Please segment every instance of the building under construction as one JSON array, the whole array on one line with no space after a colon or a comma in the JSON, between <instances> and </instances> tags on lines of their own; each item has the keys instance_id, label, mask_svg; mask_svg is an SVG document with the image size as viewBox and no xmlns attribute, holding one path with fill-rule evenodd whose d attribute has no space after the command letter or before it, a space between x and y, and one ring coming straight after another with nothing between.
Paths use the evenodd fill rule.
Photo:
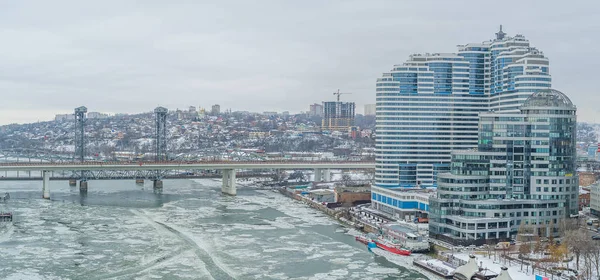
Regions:
<instances>
[{"instance_id":1,"label":"building under construction","mask_svg":"<svg viewBox=\"0 0 600 280\"><path fill-rule=\"evenodd\" d=\"M355 102L348 102L332 101L330 102L323 102L323 109L322 130L335 131L348 132L350 128L354 125L355 109Z\"/></svg>"}]
</instances>

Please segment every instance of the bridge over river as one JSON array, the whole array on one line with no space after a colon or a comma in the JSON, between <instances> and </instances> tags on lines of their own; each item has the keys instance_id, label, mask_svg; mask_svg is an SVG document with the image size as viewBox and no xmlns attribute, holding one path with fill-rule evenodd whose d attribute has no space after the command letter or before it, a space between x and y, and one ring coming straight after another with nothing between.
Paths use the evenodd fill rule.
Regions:
<instances>
[{"instance_id":1,"label":"bridge over river","mask_svg":"<svg viewBox=\"0 0 600 280\"><path fill-rule=\"evenodd\" d=\"M35 163L29 162L22 162L0 163L0 174L11 172L40 172L40 176L18 177L18 180L43 180L43 198L49 198L50 192L48 181L52 178L64 178L66 173L77 174L79 178L74 175L70 178L74 183L76 179L80 179L80 192L87 192L87 179L120 179L124 178L147 179L152 179L155 191L162 191L162 178L189 178L189 176L168 176L169 172L179 174L206 174L206 170L222 173L222 192L231 195L236 195L236 175L242 175L246 172L256 172L272 170L314 170L315 181L319 182L323 180L330 181L330 169L337 169L346 170L375 169L375 163L371 161L302 161L286 160L284 161L191 161L137 162L104 162L96 161L74 162L61 162L55 163L39 162ZM15 177L5 176L5 179L13 179Z\"/></svg>"}]
</instances>

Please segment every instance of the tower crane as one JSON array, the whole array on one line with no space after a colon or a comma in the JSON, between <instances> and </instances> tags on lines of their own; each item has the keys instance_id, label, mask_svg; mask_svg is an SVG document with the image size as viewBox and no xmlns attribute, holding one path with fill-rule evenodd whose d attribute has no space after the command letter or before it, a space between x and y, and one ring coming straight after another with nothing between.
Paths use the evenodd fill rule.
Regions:
<instances>
[{"instance_id":1,"label":"tower crane","mask_svg":"<svg viewBox=\"0 0 600 280\"><path fill-rule=\"evenodd\" d=\"M345 94L353 94L351 93L344 93L340 92L339 88L336 93L335 91L333 94L333 95L337 95L337 102L341 101L340 100L340 95Z\"/></svg>"}]
</instances>

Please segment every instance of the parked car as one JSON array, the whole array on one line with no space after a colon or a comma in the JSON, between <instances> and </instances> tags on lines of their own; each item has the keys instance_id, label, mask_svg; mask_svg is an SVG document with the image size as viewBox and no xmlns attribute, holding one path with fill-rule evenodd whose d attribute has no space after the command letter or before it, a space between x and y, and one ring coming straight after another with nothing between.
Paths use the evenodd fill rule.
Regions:
<instances>
[{"instance_id":1,"label":"parked car","mask_svg":"<svg viewBox=\"0 0 600 280\"><path fill-rule=\"evenodd\" d=\"M595 240L600 240L600 235L596 235L592 236L592 239Z\"/></svg>"}]
</instances>

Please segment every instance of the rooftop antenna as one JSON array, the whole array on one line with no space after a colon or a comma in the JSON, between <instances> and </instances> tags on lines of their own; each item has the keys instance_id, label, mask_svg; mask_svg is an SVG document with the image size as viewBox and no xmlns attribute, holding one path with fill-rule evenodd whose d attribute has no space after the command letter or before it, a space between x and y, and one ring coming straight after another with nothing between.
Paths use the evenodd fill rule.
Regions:
<instances>
[{"instance_id":1,"label":"rooftop antenna","mask_svg":"<svg viewBox=\"0 0 600 280\"><path fill-rule=\"evenodd\" d=\"M340 95L345 94L352 94L350 93L341 93L339 89L338 88L337 92L334 92L333 95L337 95L337 102L340 102Z\"/></svg>"},{"instance_id":2,"label":"rooftop antenna","mask_svg":"<svg viewBox=\"0 0 600 280\"><path fill-rule=\"evenodd\" d=\"M495 33L496 34L496 38L499 40L502 40L505 36L507 34L502 31L502 25L500 25L499 32Z\"/></svg>"}]
</instances>

